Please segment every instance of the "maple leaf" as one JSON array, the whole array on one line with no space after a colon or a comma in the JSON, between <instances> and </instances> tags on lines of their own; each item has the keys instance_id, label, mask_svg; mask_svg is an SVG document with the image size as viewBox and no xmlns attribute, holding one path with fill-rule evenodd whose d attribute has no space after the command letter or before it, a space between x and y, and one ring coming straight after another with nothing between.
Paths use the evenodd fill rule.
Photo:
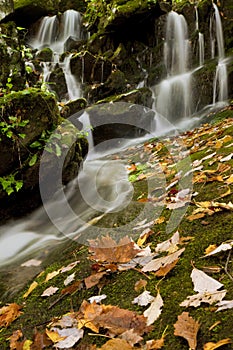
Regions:
<instances>
[{"instance_id":1,"label":"maple leaf","mask_svg":"<svg viewBox=\"0 0 233 350\"><path fill-rule=\"evenodd\" d=\"M1 308L0 309L0 327L7 327L16 319L23 313L20 311L22 308L23 307L15 303L11 303L6 306L4 306Z\"/></svg>"},{"instance_id":2,"label":"maple leaf","mask_svg":"<svg viewBox=\"0 0 233 350\"><path fill-rule=\"evenodd\" d=\"M99 238L95 240L89 240L90 245L89 250L92 254L91 258L97 261L118 262L124 263L130 261L134 257L135 257L139 250L135 245L135 243L129 238L127 236L120 239L119 243L118 243L108 236Z\"/></svg>"},{"instance_id":3,"label":"maple leaf","mask_svg":"<svg viewBox=\"0 0 233 350\"><path fill-rule=\"evenodd\" d=\"M146 350L157 350L161 349L164 345L164 341L165 337L163 335L160 339L154 340L150 340L146 342Z\"/></svg>"},{"instance_id":4,"label":"maple leaf","mask_svg":"<svg viewBox=\"0 0 233 350\"><path fill-rule=\"evenodd\" d=\"M112 339L106 342L99 350L131 350L133 349L131 345L125 340L124 339L114 338L116 339Z\"/></svg>"},{"instance_id":5,"label":"maple leaf","mask_svg":"<svg viewBox=\"0 0 233 350\"><path fill-rule=\"evenodd\" d=\"M183 312L182 314L178 316L178 320L177 321L174 325L175 330L174 333L175 336L179 336L185 338L188 342L189 346L191 350L195 350L197 345L197 334L200 327L200 324L191 317L188 312Z\"/></svg>"},{"instance_id":6,"label":"maple leaf","mask_svg":"<svg viewBox=\"0 0 233 350\"><path fill-rule=\"evenodd\" d=\"M137 297L132 301L133 304L137 304L141 306L146 306L150 303L155 299L153 296L151 296L149 291L145 290L144 292Z\"/></svg>"},{"instance_id":7,"label":"maple leaf","mask_svg":"<svg viewBox=\"0 0 233 350\"><path fill-rule=\"evenodd\" d=\"M123 333L119 336L120 338L125 340L132 346L133 346L143 340L143 338L137 334L135 333L133 329L129 329L131 330L128 330Z\"/></svg>"},{"instance_id":8,"label":"maple leaf","mask_svg":"<svg viewBox=\"0 0 233 350\"><path fill-rule=\"evenodd\" d=\"M98 284L101 279L106 273L105 271L103 272L99 272L95 274L93 274L84 279L85 285L87 289L91 288L96 285Z\"/></svg>"},{"instance_id":9,"label":"maple leaf","mask_svg":"<svg viewBox=\"0 0 233 350\"><path fill-rule=\"evenodd\" d=\"M40 350L48 347L52 345L53 344L51 340L49 338L45 332L41 333L36 330L34 337L32 346L31 346L30 350Z\"/></svg>"},{"instance_id":10,"label":"maple leaf","mask_svg":"<svg viewBox=\"0 0 233 350\"><path fill-rule=\"evenodd\" d=\"M84 331L82 329L78 329L75 327L71 328L63 328L65 329L54 328L51 330L57 332L61 339L60 340L55 342L56 348L63 349L70 348L76 344L83 336L84 335Z\"/></svg>"},{"instance_id":11,"label":"maple leaf","mask_svg":"<svg viewBox=\"0 0 233 350\"><path fill-rule=\"evenodd\" d=\"M15 331L14 331L12 335L9 337L10 343L10 350L18 349L17 348L18 344L19 345L18 341L22 336L23 338L23 334L21 330L17 330Z\"/></svg>"},{"instance_id":12,"label":"maple leaf","mask_svg":"<svg viewBox=\"0 0 233 350\"><path fill-rule=\"evenodd\" d=\"M89 298L88 299L90 303L96 302L94 303L99 303L103 300L107 298L107 295L103 294L101 295L99 295L93 296Z\"/></svg>"},{"instance_id":13,"label":"maple leaf","mask_svg":"<svg viewBox=\"0 0 233 350\"><path fill-rule=\"evenodd\" d=\"M155 273L155 275L159 277L163 277L165 276L175 267L179 260L179 258L175 260L172 263L168 264L163 267L160 267Z\"/></svg>"}]
</instances>

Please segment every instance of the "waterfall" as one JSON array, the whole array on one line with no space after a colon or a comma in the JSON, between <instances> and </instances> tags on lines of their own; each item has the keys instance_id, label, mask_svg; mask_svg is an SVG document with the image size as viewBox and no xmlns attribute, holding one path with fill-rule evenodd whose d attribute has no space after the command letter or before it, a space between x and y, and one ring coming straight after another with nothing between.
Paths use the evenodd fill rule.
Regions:
<instances>
[{"instance_id":1,"label":"waterfall","mask_svg":"<svg viewBox=\"0 0 233 350\"><path fill-rule=\"evenodd\" d=\"M214 12L211 18L210 23L211 47L212 58L214 58L215 52L215 45L217 41L218 57L218 64L216 68L216 72L213 85L213 103L226 101L228 97L228 87L227 66L227 62L225 58L224 42L222 26L221 19L217 5L213 3Z\"/></svg>"},{"instance_id":2,"label":"waterfall","mask_svg":"<svg viewBox=\"0 0 233 350\"><path fill-rule=\"evenodd\" d=\"M40 50L49 47L53 52L52 62L42 62L41 65L43 73L43 82L49 82L50 75L57 65L62 69L66 80L68 100L73 100L81 97L81 84L77 81L75 76L71 73L70 62L72 54L64 58L64 62L60 61L60 55L64 53L67 40L70 38L75 41L85 38L82 26L80 13L74 10L68 10L63 13L59 20L59 16L47 16L42 19L36 36L29 41L29 44L32 48Z\"/></svg>"},{"instance_id":3,"label":"waterfall","mask_svg":"<svg viewBox=\"0 0 233 350\"><path fill-rule=\"evenodd\" d=\"M161 82L158 86L152 87L152 91L155 97L154 109L168 120L173 121L187 117L192 113L191 84L191 72L188 71L189 59L189 44L187 23L184 17L173 11L171 11L168 15L166 27L166 35L164 47L164 59L167 75L166 79Z\"/></svg>"},{"instance_id":4,"label":"waterfall","mask_svg":"<svg viewBox=\"0 0 233 350\"><path fill-rule=\"evenodd\" d=\"M202 66L204 62L204 36L199 30L199 19L197 6L195 6L196 25L196 30L198 33L198 45L199 61L199 66Z\"/></svg>"}]
</instances>

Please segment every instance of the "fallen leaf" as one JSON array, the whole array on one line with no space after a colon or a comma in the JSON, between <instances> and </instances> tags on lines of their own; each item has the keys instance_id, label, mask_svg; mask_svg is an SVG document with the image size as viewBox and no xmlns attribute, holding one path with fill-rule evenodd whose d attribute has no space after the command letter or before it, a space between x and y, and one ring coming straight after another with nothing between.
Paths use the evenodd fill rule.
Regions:
<instances>
[{"instance_id":1,"label":"fallen leaf","mask_svg":"<svg viewBox=\"0 0 233 350\"><path fill-rule=\"evenodd\" d=\"M157 350L161 349L164 345L164 341L165 337L163 335L160 339L154 340L150 340L146 342L146 350Z\"/></svg>"},{"instance_id":2,"label":"fallen leaf","mask_svg":"<svg viewBox=\"0 0 233 350\"><path fill-rule=\"evenodd\" d=\"M179 260L179 258L175 260L171 263L166 265L166 266L158 268L160 269L156 271L155 274L158 277L163 277L165 276L175 267Z\"/></svg>"},{"instance_id":3,"label":"fallen leaf","mask_svg":"<svg viewBox=\"0 0 233 350\"><path fill-rule=\"evenodd\" d=\"M108 236L99 238L95 240L90 240L89 243L90 245L89 250L92 254L91 258L97 261L118 262L124 263L129 261L136 256L139 250L135 245L135 243L129 238L127 236L120 239L118 243Z\"/></svg>"},{"instance_id":4,"label":"fallen leaf","mask_svg":"<svg viewBox=\"0 0 233 350\"><path fill-rule=\"evenodd\" d=\"M133 304L137 304L141 306L146 306L150 303L156 298L152 296L151 296L150 292L146 290L144 292L137 297L132 301Z\"/></svg>"},{"instance_id":5,"label":"fallen leaf","mask_svg":"<svg viewBox=\"0 0 233 350\"><path fill-rule=\"evenodd\" d=\"M47 274L45 281L46 282L47 282L58 275L60 272L60 270L56 270L58 271L54 271L52 272Z\"/></svg>"},{"instance_id":6,"label":"fallen leaf","mask_svg":"<svg viewBox=\"0 0 233 350\"><path fill-rule=\"evenodd\" d=\"M205 257L213 255L218 253L221 252L229 250L233 248L233 241L232 241L228 243L224 243L220 244L217 248L216 245L212 245L212 247L215 249L208 250L209 246L205 251Z\"/></svg>"},{"instance_id":7,"label":"fallen leaf","mask_svg":"<svg viewBox=\"0 0 233 350\"><path fill-rule=\"evenodd\" d=\"M81 262L77 260L78 261L75 261L69 264L65 267L62 267L60 270L61 273L63 273L67 272L71 270L79 263Z\"/></svg>"},{"instance_id":8,"label":"fallen leaf","mask_svg":"<svg viewBox=\"0 0 233 350\"><path fill-rule=\"evenodd\" d=\"M217 342L218 343L209 342L205 344L203 350L214 350L224 345L232 343L232 340L229 338L225 338L227 339L223 339Z\"/></svg>"},{"instance_id":9,"label":"fallen leaf","mask_svg":"<svg viewBox=\"0 0 233 350\"><path fill-rule=\"evenodd\" d=\"M228 184L232 184L233 182L233 174L231 174L226 180L225 182Z\"/></svg>"},{"instance_id":10,"label":"fallen leaf","mask_svg":"<svg viewBox=\"0 0 233 350\"><path fill-rule=\"evenodd\" d=\"M88 299L90 303L96 302L94 303L99 303L103 300L107 298L107 295L103 294L101 295L93 296L89 298Z\"/></svg>"},{"instance_id":11,"label":"fallen leaf","mask_svg":"<svg viewBox=\"0 0 233 350\"><path fill-rule=\"evenodd\" d=\"M128 330L123 333L119 336L120 338L126 340L132 347L136 344L143 340L143 338L136 333L135 333L133 329L129 329L131 330Z\"/></svg>"},{"instance_id":12,"label":"fallen leaf","mask_svg":"<svg viewBox=\"0 0 233 350\"><path fill-rule=\"evenodd\" d=\"M187 217L187 218L189 221L193 221L204 217L206 214L203 212L200 213L192 214Z\"/></svg>"},{"instance_id":13,"label":"fallen leaf","mask_svg":"<svg viewBox=\"0 0 233 350\"><path fill-rule=\"evenodd\" d=\"M105 271L103 272L99 272L95 274L93 274L84 279L85 285L87 289L91 288L96 285L98 284L101 279L106 273Z\"/></svg>"},{"instance_id":14,"label":"fallen leaf","mask_svg":"<svg viewBox=\"0 0 233 350\"><path fill-rule=\"evenodd\" d=\"M214 328L220 324L221 324L221 321L216 321L214 324L209 327L209 331L213 330Z\"/></svg>"},{"instance_id":15,"label":"fallen leaf","mask_svg":"<svg viewBox=\"0 0 233 350\"><path fill-rule=\"evenodd\" d=\"M157 271L160 268L172 263L184 252L185 248L183 248L171 254L164 257L159 258L151 260L148 264L145 265L142 269L143 272L153 271Z\"/></svg>"},{"instance_id":16,"label":"fallen leaf","mask_svg":"<svg viewBox=\"0 0 233 350\"><path fill-rule=\"evenodd\" d=\"M161 309L163 305L163 301L161 296L159 292L158 292L156 297L155 297L153 302L151 304L149 308L145 310L143 314L147 319L147 324L148 326L154 323L159 317L162 311Z\"/></svg>"},{"instance_id":17,"label":"fallen leaf","mask_svg":"<svg viewBox=\"0 0 233 350\"><path fill-rule=\"evenodd\" d=\"M47 335L45 332L41 333L36 330L36 332L34 336L32 348L31 346L30 350L39 350L47 348L53 344L51 340Z\"/></svg>"},{"instance_id":18,"label":"fallen leaf","mask_svg":"<svg viewBox=\"0 0 233 350\"><path fill-rule=\"evenodd\" d=\"M153 232L150 228L148 228L144 230L140 235L137 241L137 245L140 247L144 246L143 245L149 237L153 234L154 234L154 230Z\"/></svg>"},{"instance_id":19,"label":"fallen leaf","mask_svg":"<svg viewBox=\"0 0 233 350\"><path fill-rule=\"evenodd\" d=\"M49 287L45 290L44 291L41 295L43 297L47 297L52 295L56 293L59 289L60 288L56 287L51 286Z\"/></svg>"},{"instance_id":20,"label":"fallen leaf","mask_svg":"<svg viewBox=\"0 0 233 350\"><path fill-rule=\"evenodd\" d=\"M175 336L179 336L185 338L188 342L189 346L191 350L195 350L197 345L197 334L200 327L200 324L191 317L188 312L183 312L182 314L178 316L178 320L177 321L174 325L175 330L174 333Z\"/></svg>"},{"instance_id":21,"label":"fallen leaf","mask_svg":"<svg viewBox=\"0 0 233 350\"><path fill-rule=\"evenodd\" d=\"M165 241L161 243L157 244L156 249L155 247L155 252L159 253L162 252L173 252L175 251L171 251L171 247L172 247L176 246L179 242L180 238L179 233L177 230L172 236L172 237Z\"/></svg>"},{"instance_id":22,"label":"fallen leaf","mask_svg":"<svg viewBox=\"0 0 233 350\"><path fill-rule=\"evenodd\" d=\"M205 254L209 254L211 252L216 249L217 246L214 244L212 244L208 246L205 250Z\"/></svg>"},{"instance_id":23,"label":"fallen leaf","mask_svg":"<svg viewBox=\"0 0 233 350\"><path fill-rule=\"evenodd\" d=\"M233 153L230 154L220 159L220 162L223 162L231 160L233 156Z\"/></svg>"},{"instance_id":24,"label":"fallen leaf","mask_svg":"<svg viewBox=\"0 0 233 350\"><path fill-rule=\"evenodd\" d=\"M23 307L15 303L11 303L6 306L4 306L1 308L0 309L0 327L7 327L16 319L23 313L20 311L22 308Z\"/></svg>"},{"instance_id":25,"label":"fallen leaf","mask_svg":"<svg viewBox=\"0 0 233 350\"><path fill-rule=\"evenodd\" d=\"M66 286L72 282L73 282L73 281L75 278L75 271L74 273L68 276L64 281L64 285Z\"/></svg>"},{"instance_id":26,"label":"fallen leaf","mask_svg":"<svg viewBox=\"0 0 233 350\"><path fill-rule=\"evenodd\" d=\"M65 329L53 328L52 330L58 333L58 334L62 339L57 342L56 340L56 345L55 343L56 348L63 349L70 348L76 344L82 337L83 339L84 332L82 329L78 329L75 327L71 328L63 328Z\"/></svg>"},{"instance_id":27,"label":"fallen leaf","mask_svg":"<svg viewBox=\"0 0 233 350\"><path fill-rule=\"evenodd\" d=\"M206 292L202 293L198 293L194 295L190 296L188 296L181 304L180 302L180 306L184 307L188 307L191 306L196 307L200 306L201 303L206 303L211 305L212 304L222 300L225 296L227 291L225 290L221 291L218 291L211 293Z\"/></svg>"},{"instance_id":28,"label":"fallen leaf","mask_svg":"<svg viewBox=\"0 0 233 350\"><path fill-rule=\"evenodd\" d=\"M64 340L65 338L65 337L60 335L57 330L53 329L55 330L52 330L46 329L46 334L49 338L50 339L51 339L53 343L55 343L61 340Z\"/></svg>"},{"instance_id":29,"label":"fallen leaf","mask_svg":"<svg viewBox=\"0 0 233 350\"><path fill-rule=\"evenodd\" d=\"M21 330L17 330L15 331L14 331L12 335L9 337L10 343L10 350L18 349L17 348L18 344L18 340L23 337L23 334Z\"/></svg>"},{"instance_id":30,"label":"fallen leaf","mask_svg":"<svg viewBox=\"0 0 233 350\"><path fill-rule=\"evenodd\" d=\"M137 293L138 292L142 289L146 287L147 283L147 281L142 279L141 279L135 283L134 289Z\"/></svg>"},{"instance_id":31,"label":"fallen leaf","mask_svg":"<svg viewBox=\"0 0 233 350\"><path fill-rule=\"evenodd\" d=\"M31 346L33 342L32 341L27 339L27 340L24 341L23 346L23 350L30 350L31 348Z\"/></svg>"},{"instance_id":32,"label":"fallen leaf","mask_svg":"<svg viewBox=\"0 0 233 350\"><path fill-rule=\"evenodd\" d=\"M224 310L233 308L233 300L223 300L221 301L215 305L218 306L219 306L217 310L215 311L222 311Z\"/></svg>"},{"instance_id":33,"label":"fallen leaf","mask_svg":"<svg viewBox=\"0 0 233 350\"><path fill-rule=\"evenodd\" d=\"M194 285L194 291L201 293L207 292L210 293L216 292L219 288L223 287L223 284L214 279L206 274L202 271L197 269L198 268L193 268L191 275L192 280Z\"/></svg>"},{"instance_id":34,"label":"fallen leaf","mask_svg":"<svg viewBox=\"0 0 233 350\"><path fill-rule=\"evenodd\" d=\"M131 345L125 340L123 339L116 338L114 339L109 340L98 350L131 350L133 349Z\"/></svg>"},{"instance_id":35,"label":"fallen leaf","mask_svg":"<svg viewBox=\"0 0 233 350\"><path fill-rule=\"evenodd\" d=\"M82 282L81 281L77 281L75 282L71 285L65 288L61 291L61 294L72 294L78 290L81 290L83 286Z\"/></svg>"},{"instance_id":36,"label":"fallen leaf","mask_svg":"<svg viewBox=\"0 0 233 350\"><path fill-rule=\"evenodd\" d=\"M22 296L25 298L27 298L31 293L38 285L39 284L35 281L33 281L26 293Z\"/></svg>"}]
</instances>

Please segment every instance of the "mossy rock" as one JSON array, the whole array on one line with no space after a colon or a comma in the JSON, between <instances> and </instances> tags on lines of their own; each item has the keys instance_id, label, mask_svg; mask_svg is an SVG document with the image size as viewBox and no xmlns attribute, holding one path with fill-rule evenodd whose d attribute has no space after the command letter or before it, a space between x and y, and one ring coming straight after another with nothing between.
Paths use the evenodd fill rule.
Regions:
<instances>
[{"instance_id":1,"label":"mossy rock","mask_svg":"<svg viewBox=\"0 0 233 350\"><path fill-rule=\"evenodd\" d=\"M1 0L0 3L0 21L2 20L8 15L13 12L14 8L13 0Z\"/></svg>"}]
</instances>

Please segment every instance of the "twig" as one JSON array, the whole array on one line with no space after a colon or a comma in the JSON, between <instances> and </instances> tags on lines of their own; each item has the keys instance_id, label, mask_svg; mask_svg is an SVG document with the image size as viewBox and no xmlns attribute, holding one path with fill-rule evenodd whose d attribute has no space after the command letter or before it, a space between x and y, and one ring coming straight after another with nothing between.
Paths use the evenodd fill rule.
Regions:
<instances>
[{"instance_id":1,"label":"twig","mask_svg":"<svg viewBox=\"0 0 233 350\"><path fill-rule=\"evenodd\" d=\"M231 253L231 249L228 254L227 260L225 264L224 269L229 278L233 281L233 277L231 275L228 271L228 266L230 259Z\"/></svg>"},{"instance_id":2,"label":"twig","mask_svg":"<svg viewBox=\"0 0 233 350\"><path fill-rule=\"evenodd\" d=\"M147 279L151 279L148 275L141 270L134 267L133 267L130 269L137 271L139 273L143 274Z\"/></svg>"}]
</instances>

